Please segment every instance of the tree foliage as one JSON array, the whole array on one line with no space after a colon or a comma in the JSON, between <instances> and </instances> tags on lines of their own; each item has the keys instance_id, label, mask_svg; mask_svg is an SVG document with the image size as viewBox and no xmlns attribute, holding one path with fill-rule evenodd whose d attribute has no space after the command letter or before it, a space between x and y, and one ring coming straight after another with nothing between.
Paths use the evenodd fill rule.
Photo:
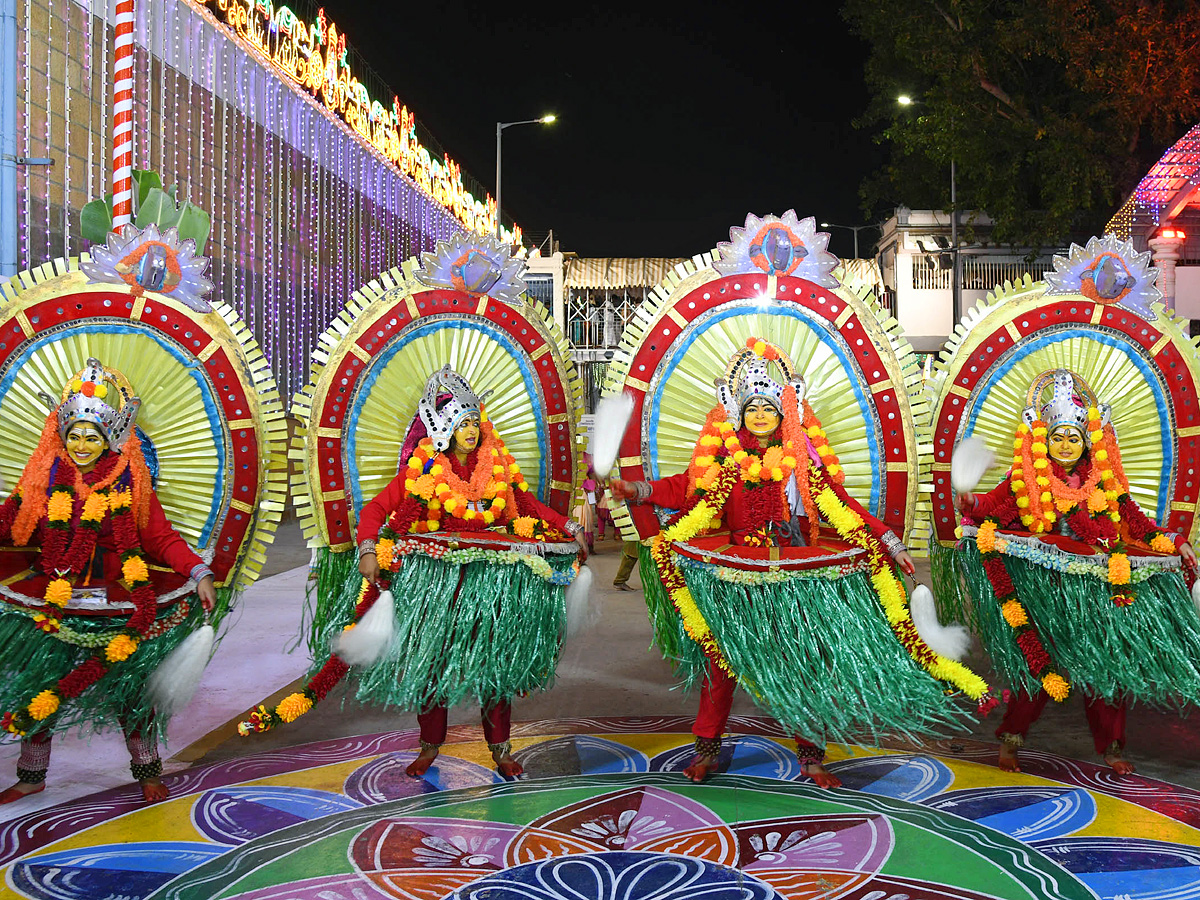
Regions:
<instances>
[{"instance_id":1,"label":"tree foliage","mask_svg":"<svg viewBox=\"0 0 1200 900\"><path fill-rule=\"evenodd\" d=\"M956 162L959 207L985 210L997 220L996 240L1033 247L1060 243L1073 232L1097 233L1144 173L1197 119L1200 108L1200 3L1185 0L846 0L843 13L853 29L870 45L865 75L873 98L860 123L891 148L890 162L866 180L861 191L866 207L897 206L948 208L950 159ZM895 99L903 93L915 98L915 104L902 108Z\"/></svg>"}]
</instances>

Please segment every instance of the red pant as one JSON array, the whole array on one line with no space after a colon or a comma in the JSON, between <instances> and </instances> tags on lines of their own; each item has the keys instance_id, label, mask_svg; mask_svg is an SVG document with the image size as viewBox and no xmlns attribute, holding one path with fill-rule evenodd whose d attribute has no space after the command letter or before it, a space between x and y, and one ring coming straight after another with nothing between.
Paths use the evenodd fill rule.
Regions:
<instances>
[{"instance_id":1,"label":"red pant","mask_svg":"<svg viewBox=\"0 0 1200 900\"><path fill-rule=\"evenodd\" d=\"M486 742L490 744L497 744L510 740L511 706L509 702L505 701L496 704L488 709L481 709L482 726ZM433 706L427 708L418 714L421 740L433 744L444 743L447 733L447 708L443 706Z\"/></svg>"},{"instance_id":2,"label":"red pant","mask_svg":"<svg viewBox=\"0 0 1200 900\"><path fill-rule=\"evenodd\" d=\"M1111 705L1101 698L1086 696L1085 711L1097 754L1104 754L1115 741L1123 749L1125 742L1126 704ZM1034 697L1023 691L1013 693L1007 705L1004 717L996 730L996 735L999 739L1004 734L1014 734L1024 738L1031 726L1039 718L1049 699L1049 695L1043 689Z\"/></svg>"},{"instance_id":3,"label":"red pant","mask_svg":"<svg viewBox=\"0 0 1200 900\"><path fill-rule=\"evenodd\" d=\"M700 738L712 739L721 737L724 733L732 705L734 692L737 685L736 679L710 660L707 675L701 690L700 705L692 730L694 735ZM797 736L795 739L799 753L811 752L819 753L820 748Z\"/></svg>"}]
</instances>

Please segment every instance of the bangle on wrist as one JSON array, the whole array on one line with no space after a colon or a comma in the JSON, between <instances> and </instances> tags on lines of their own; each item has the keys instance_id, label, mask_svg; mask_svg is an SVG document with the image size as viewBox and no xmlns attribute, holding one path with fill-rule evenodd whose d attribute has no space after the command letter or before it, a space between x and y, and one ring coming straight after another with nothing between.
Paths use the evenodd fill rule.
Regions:
<instances>
[{"instance_id":1,"label":"bangle on wrist","mask_svg":"<svg viewBox=\"0 0 1200 900\"><path fill-rule=\"evenodd\" d=\"M367 554L376 554L376 541L372 539L365 539L358 546L358 558L360 559Z\"/></svg>"}]
</instances>

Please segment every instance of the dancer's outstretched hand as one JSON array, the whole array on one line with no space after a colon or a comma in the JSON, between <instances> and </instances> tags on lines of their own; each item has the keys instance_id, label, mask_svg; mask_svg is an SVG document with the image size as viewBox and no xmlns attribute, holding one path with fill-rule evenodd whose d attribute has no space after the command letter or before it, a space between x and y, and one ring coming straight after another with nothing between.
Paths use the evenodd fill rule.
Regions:
<instances>
[{"instance_id":1,"label":"dancer's outstretched hand","mask_svg":"<svg viewBox=\"0 0 1200 900\"><path fill-rule=\"evenodd\" d=\"M1184 542L1178 547L1178 552L1186 565L1194 571L1197 567L1197 556L1195 551L1188 542Z\"/></svg>"},{"instance_id":2,"label":"dancer's outstretched hand","mask_svg":"<svg viewBox=\"0 0 1200 900\"><path fill-rule=\"evenodd\" d=\"M215 606L217 600L213 575L207 575L197 584L197 594L205 612L212 612Z\"/></svg>"},{"instance_id":3,"label":"dancer's outstretched hand","mask_svg":"<svg viewBox=\"0 0 1200 900\"><path fill-rule=\"evenodd\" d=\"M578 554L581 561L585 561L588 557L588 547L584 533L581 531L574 535L574 540L578 547Z\"/></svg>"},{"instance_id":4,"label":"dancer's outstretched hand","mask_svg":"<svg viewBox=\"0 0 1200 900\"><path fill-rule=\"evenodd\" d=\"M907 551L901 551L895 558L895 562L903 572L910 576L915 576L915 565L913 559Z\"/></svg>"},{"instance_id":5,"label":"dancer's outstretched hand","mask_svg":"<svg viewBox=\"0 0 1200 900\"><path fill-rule=\"evenodd\" d=\"M955 493L954 503L959 512L964 515L971 515L974 511L976 498L975 494L969 492Z\"/></svg>"},{"instance_id":6,"label":"dancer's outstretched hand","mask_svg":"<svg viewBox=\"0 0 1200 900\"><path fill-rule=\"evenodd\" d=\"M636 494L636 490L633 483L616 478L612 478L609 482L609 490L615 500L625 500L632 499Z\"/></svg>"},{"instance_id":7,"label":"dancer's outstretched hand","mask_svg":"<svg viewBox=\"0 0 1200 900\"><path fill-rule=\"evenodd\" d=\"M376 553L371 552L360 555L358 568L361 575L371 584L377 583L380 575L380 570Z\"/></svg>"}]
</instances>

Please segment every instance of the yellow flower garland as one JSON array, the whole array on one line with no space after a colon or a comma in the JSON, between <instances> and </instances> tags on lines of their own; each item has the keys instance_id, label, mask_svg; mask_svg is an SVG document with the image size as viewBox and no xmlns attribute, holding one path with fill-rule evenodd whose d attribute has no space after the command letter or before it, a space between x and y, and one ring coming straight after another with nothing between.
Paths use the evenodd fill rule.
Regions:
<instances>
[{"instance_id":1,"label":"yellow flower garland","mask_svg":"<svg viewBox=\"0 0 1200 900\"><path fill-rule=\"evenodd\" d=\"M42 691L34 697L27 707L30 714L35 720L41 721L56 712L60 703L59 697L53 692L47 689Z\"/></svg>"},{"instance_id":2,"label":"yellow flower garland","mask_svg":"<svg viewBox=\"0 0 1200 900\"><path fill-rule=\"evenodd\" d=\"M66 490L58 489L53 492L47 502L47 517L52 522L70 521L74 510L74 502L73 495Z\"/></svg>"},{"instance_id":3,"label":"yellow flower garland","mask_svg":"<svg viewBox=\"0 0 1200 900\"><path fill-rule=\"evenodd\" d=\"M678 568L671 558L671 546L674 542L690 540L707 528L713 518L719 516L736 479L734 473L739 467L739 463L731 458L724 463L723 471L724 479L715 484L716 489L703 498L686 514L655 537L651 545L651 554L672 602L680 616L686 633L703 648L708 656L721 668L730 674L734 674L720 650L705 618L697 605Z\"/></svg>"},{"instance_id":4,"label":"yellow flower garland","mask_svg":"<svg viewBox=\"0 0 1200 900\"><path fill-rule=\"evenodd\" d=\"M917 632L909 614L905 593L892 565L882 554L874 541L867 542L859 530L863 524L862 518L843 503L826 480L816 468L810 466L810 482L814 487L813 495L818 508L842 538L868 551L873 571L871 578L886 617L893 630ZM911 656L934 678L952 685L973 700L979 700L989 690L986 681L962 664L937 654L921 642L924 652L916 652L905 645Z\"/></svg>"},{"instance_id":5,"label":"yellow flower garland","mask_svg":"<svg viewBox=\"0 0 1200 900\"><path fill-rule=\"evenodd\" d=\"M290 723L300 716L308 712L313 706L312 700L306 694L297 692L287 696L278 704L276 712L285 723Z\"/></svg>"},{"instance_id":6,"label":"yellow flower garland","mask_svg":"<svg viewBox=\"0 0 1200 900\"><path fill-rule=\"evenodd\" d=\"M136 650L138 646L138 641L126 634L122 633L114 637L108 644L105 651L106 659L110 662L119 662L128 659Z\"/></svg>"},{"instance_id":7,"label":"yellow flower garland","mask_svg":"<svg viewBox=\"0 0 1200 900\"><path fill-rule=\"evenodd\" d=\"M109 497L103 492L93 492L85 499L81 516L84 521L96 522L102 520L109 510Z\"/></svg>"},{"instance_id":8,"label":"yellow flower garland","mask_svg":"<svg viewBox=\"0 0 1200 900\"><path fill-rule=\"evenodd\" d=\"M70 582L63 578L59 577L50 581L46 589L45 598L47 602L60 607L65 607L72 597L72 587Z\"/></svg>"},{"instance_id":9,"label":"yellow flower garland","mask_svg":"<svg viewBox=\"0 0 1200 900\"><path fill-rule=\"evenodd\" d=\"M1069 692L1070 688L1069 683L1056 673L1051 673L1042 678L1042 684L1043 688L1050 697L1058 702L1065 700Z\"/></svg>"}]
</instances>

